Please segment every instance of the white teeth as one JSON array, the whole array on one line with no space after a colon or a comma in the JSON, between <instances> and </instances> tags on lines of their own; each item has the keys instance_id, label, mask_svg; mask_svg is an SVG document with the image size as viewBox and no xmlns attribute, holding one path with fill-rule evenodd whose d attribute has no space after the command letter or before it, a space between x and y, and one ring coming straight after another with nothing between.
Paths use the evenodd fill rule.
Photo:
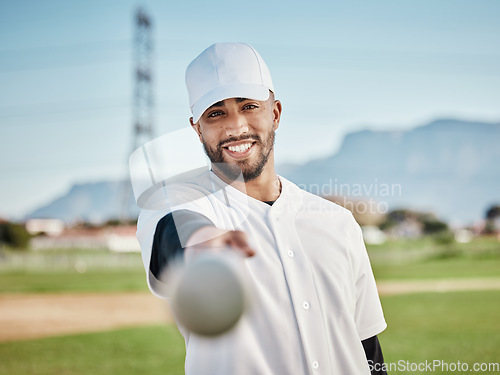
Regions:
<instances>
[{"instance_id":1,"label":"white teeth","mask_svg":"<svg viewBox=\"0 0 500 375\"><path fill-rule=\"evenodd\" d=\"M246 151L253 145L250 143L248 143L246 144L234 146L229 146L228 149L233 152L236 152L241 153Z\"/></svg>"}]
</instances>

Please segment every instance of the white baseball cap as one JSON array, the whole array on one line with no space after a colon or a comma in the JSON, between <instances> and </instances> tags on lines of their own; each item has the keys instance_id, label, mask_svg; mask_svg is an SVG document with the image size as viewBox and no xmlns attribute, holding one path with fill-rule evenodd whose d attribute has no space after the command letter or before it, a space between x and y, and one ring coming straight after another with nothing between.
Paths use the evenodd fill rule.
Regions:
<instances>
[{"instance_id":1,"label":"white baseball cap","mask_svg":"<svg viewBox=\"0 0 500 375\"><path fill-rule=\"evenodd\" d=\"M272 80L269 70L262 58L254 48L247 44L241 43L217 43L209 47L190 63L186 71L186 81L191 111L193 115L193 122L197 123L204 111L212 105L225 99L238 97L262 101L269 99L269 90L274 91Z\"/></svg>"}]
</instances>

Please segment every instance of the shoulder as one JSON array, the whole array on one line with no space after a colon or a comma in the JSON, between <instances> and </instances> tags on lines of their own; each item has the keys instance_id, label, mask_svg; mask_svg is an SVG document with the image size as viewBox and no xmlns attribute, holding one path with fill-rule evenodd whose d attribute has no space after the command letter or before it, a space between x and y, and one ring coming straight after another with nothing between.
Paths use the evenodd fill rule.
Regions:
<instances>
[{"instance_id":1,"label":"shoulder","mask_svg":"<svg viewBox=\"0 0 500 375\"><path fill-rule=\"evenodd\" d=\"M206 172L187 181L168 184L158 187L149 197L145 205L141 209L138 222L138 230L144 227L150 230L155 227L158 221L170 213L183 210L190 211L205 216L215 223L217 218L216 213L217 200L214 196L214 191L210 185Z\"/></svg>"},{"instance_id":2,"label":"shoulder","mask_svg":"<svg viewBox=\"0 0 500 375\"><path fill-rule=\"evenodd\" d=\"M163 211L171 212L185 205L197 205L201 204L214 194L208 181L207 172L185 181L179 181L171 183L159 183L155 185L155 189L150 192L146 200L143 204L139 204L141 208L146 210Z\"/></svg>"},{"instance_id":3,"label":"shoulder","mask_svg":"<svg viewBox=\"0 0 500 375\"><path fill-rule=\"evenodd\" d=\"M342 216L346 216L349 220L355 221L352 215L351 211L330 200L326 199L325 198L309 192L280 176L283 185L284 199L291 200L300 201L303 210L310 211L319 211L327 213L334 213Z\"/></svg>"}]
</instances>

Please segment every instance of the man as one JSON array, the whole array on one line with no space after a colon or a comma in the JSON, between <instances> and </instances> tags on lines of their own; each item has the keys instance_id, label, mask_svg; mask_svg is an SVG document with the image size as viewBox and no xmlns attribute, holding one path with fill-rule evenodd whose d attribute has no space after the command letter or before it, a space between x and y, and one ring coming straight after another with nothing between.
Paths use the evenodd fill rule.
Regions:
<instances>
[{"instance_id":1,"label":"man","mask_svg":"<svg viewBox=\"0 0 500 375\"><path fill-rule=\"evenodd\" d=\"M386 327L374 279L359 227L346 209L304 191L274 172L274 137L280 123L282 106L275 93L269 70L259 54L249 45L238 43L221 43L210 46L187 67L186 80L193 117L189 120L212 163L212 169L189 180L163 189L153 199L167 201L159 211L143 210L139 218L137 235L141 245L150 288L156 294L161 296L161 275L174 256L180 256L188 262L201 251L218 251L224 245L243 256L253 296L252 306L231 331L211 339L196 335L179 325L186 342L186 374L331 374L354 375L370 374L368 363L382 363L383 359L377 337Z\"/></svg>"}]
</instances>

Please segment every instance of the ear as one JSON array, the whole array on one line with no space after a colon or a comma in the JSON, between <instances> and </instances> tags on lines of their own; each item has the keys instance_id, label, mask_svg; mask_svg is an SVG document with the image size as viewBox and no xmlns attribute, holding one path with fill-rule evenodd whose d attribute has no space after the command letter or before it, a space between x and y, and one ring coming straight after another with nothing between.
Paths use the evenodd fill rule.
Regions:
<instances>
[{"instance_id":1,"label":"ear","mask_svg":"<svg viewBox=\"0 0 500 375\"><path fill-rule=\"evenodd\" d=\"M201 142L203 143L202 139L202 135L200 126L199 121L197 123L193 123L193 117L189 117L191 118L189 120L192 127L196 132L198 134L200 141Z\"/></svg>"},{"instance_id":2,"label":"ear","mask_svg":"<svg viewBox=\"0 0 500 375\"><path fill-rule=\"evenodd\" d=\"M274 130L275 130L279 127L280 117L281 119L282 107L281 103L279 100L275 100L273 104L273 114Z\"/></svg>"}]
</instances>

